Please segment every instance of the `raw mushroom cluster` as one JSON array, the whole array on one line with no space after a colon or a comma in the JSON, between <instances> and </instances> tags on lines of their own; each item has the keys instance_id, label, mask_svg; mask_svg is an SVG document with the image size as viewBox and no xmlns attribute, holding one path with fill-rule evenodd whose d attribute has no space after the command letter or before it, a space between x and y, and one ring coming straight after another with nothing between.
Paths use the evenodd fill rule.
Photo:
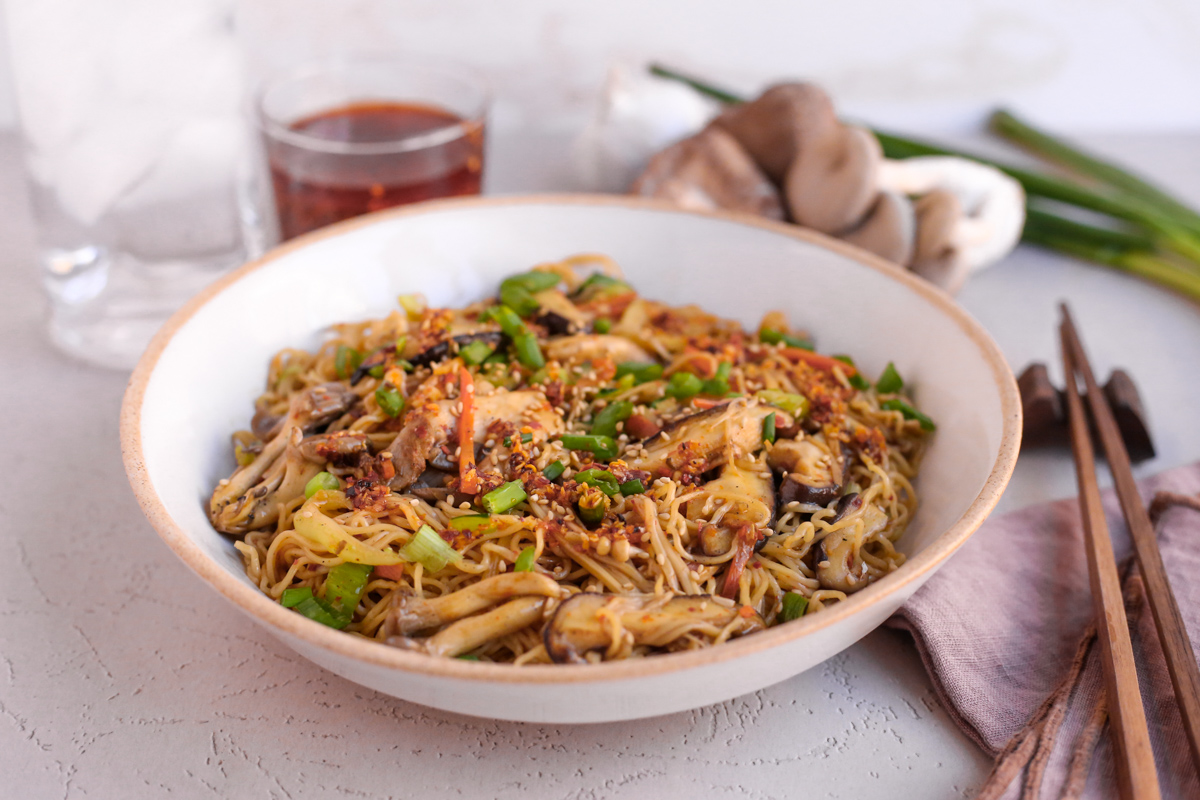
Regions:
<instances>
[{"instance_id":1,"label":"raw mushroom cluster","mask_svg":"<svg viewBox=\"0 0 1200 800\"><path fill-rule=\"evenodd\" d=\"M756 100L727 108L700 131L656 153L631 190L636 194L668 199L687 208L731 210L791 222L834 236L906 267L951 293L958 291L969 272L998 260L1017 244L1024 219L1024 198L1019 184L993 168L950 156L891 161L884 158L878 140L870 131L840 122L829 97L812 83L784 83L769 88Z\"/></svg>"}]
</instances>

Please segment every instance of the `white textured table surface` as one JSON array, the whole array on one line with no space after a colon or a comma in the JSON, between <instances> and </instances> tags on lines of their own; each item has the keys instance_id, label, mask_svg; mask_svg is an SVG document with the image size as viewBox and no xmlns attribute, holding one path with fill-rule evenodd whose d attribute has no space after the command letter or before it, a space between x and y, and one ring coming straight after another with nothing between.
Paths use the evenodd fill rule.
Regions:
<instances>
[{"instance_id":1,"label":"white textured table surface","mask_svg":"<svg viewBox=\"0 0 1200 800\"><path fill-rule=\"evenodd\" d=\"M683 798L712 797L969 798L990 762L953 728L937 702L908 639L884 630L806 674L753 695L685 714L629 723L572 727L497 723L433 711L359 688L296 657L209 590L171 555L141 516L124 479L117 440L117 417L125 376L74 363L51 349L42 332L44 307L32 262L32 234L19 184L13 139L0 137L0 341L0 406L5 412L6 490L0 494L0 542L10 564L0 582L0 798L410 797ZM1054 361L1054 304L1070 297L1100 370L1119 363L1131 370L1145 393L1161 456L1140 469L1146 473L1200 457L1200 427L1192 421L1200 384L1200 309L1158 290L1106 271L1024 250L969 285L961 300L985 323L1017 368L1034 358ZM564 188L561 138L499 142L493 154L492 190ZM1099 142L1200 201L1200 137L1103 140ZM1023 456L1004 508L1072 494L1072 476L1065 456Z\"/></svg>"}]
</instances>

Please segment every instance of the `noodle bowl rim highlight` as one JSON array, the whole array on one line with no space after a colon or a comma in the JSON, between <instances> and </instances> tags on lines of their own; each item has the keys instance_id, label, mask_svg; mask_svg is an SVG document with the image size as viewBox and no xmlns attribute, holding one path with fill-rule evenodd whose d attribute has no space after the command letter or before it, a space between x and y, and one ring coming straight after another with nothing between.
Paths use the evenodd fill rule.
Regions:
<instances>
[{"instance_id":1,"label":"noodle bowl rim highlight","mask_svg":"<svg viewBox=\"0 0 1200 800\"><path fill-rule=\"evenodd\" d=\"M632 197L566 194L535 194L497 198L453 198L388 210L333 225L285 243L214 282L174 314L155 336L132 374L121 406L120 439L127 476L141 509L160 536L184 563L247 614L311 645L354 660L400 671L472 681L530 684L553 684L610 681L655 676L744 657L808 635L836 624L880 602L938 567L975 532L994 508L1013 473L1020 444L1022 417L1016 381L996 343L985 330L947 295L916 276L853 246L795 226L732 213L685 211L663 201ZM524 665L463 661L410 652L346 634L295 614L210 558L171 515L154 486L145 465L142 444L142 412L146 390L157 363L177 332L209 301L251 273L295 251L336 236L387 220L462 208L497 207L518 205L615 207L721 220L764 230L826 249L878 272L912 290L937 307L978 347L994 377L1003 421L997 455L983 486L960 517L895 571L819 613L709 648L583 665Z\"/></svg>"}]
</instances>

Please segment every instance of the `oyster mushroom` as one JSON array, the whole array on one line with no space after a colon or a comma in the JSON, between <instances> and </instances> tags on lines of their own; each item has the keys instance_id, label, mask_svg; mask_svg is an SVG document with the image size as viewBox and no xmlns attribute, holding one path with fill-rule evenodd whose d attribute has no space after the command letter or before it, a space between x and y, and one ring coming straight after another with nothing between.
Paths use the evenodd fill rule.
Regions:
<instances>
[{"instance_id":1,"label":"oyster mushroom","mask_svg":"<svg viewBox=\"0 0 1200 800\"><path fill-rule=\"evenodd\" d=\"M838 126L802 143L785 176L784 193L792 220L799 224L830 235L839 235L859 224L875 200L877 192L877 172L883 159L881 146L875 136L865 129L849 126Z\"/></svg>"},{"instance_id":2,"label":"oyster mushroom","mask_svg":"<svg viewBox=\"0 0 1200 800\"><path fill-rule=\"evenodd\" d=\"M442 657L454 657L471 651L490 641L516 632L532 625L540 620L547 600L543 597L520 597L483 613L461 619L429 638L417 639L399 635L386 637L385 641L388 645Z\"/></svg>"},{"instance_id":3,"label":"oyster mushroom","mask_svg":"<svg viewBox=\"0 0 1200 800\"><path fill-rule=\"evenodd\" d=\"M815 546L813 558L816 576L822 587L839 591L849 594L865 586L878 575L861 557L860 551L861 543L868 537L884 527L888 522L886 514L875 506L871 506L863 511L861 528L846 527L829 533ZM844 495L839 501L834 516L827 521L830 526L840 522L848 515L854 513L862 506L861 496L856 493Z\"/></svg>"},{"instance_id":4,"label":"oyster mushroom","mask_svg":"<svg viewBox=\"0 0 1200 800\"><path fill-rule=\"evenodd\" d=\"M686 515L690 519L704 519L706 512L710 515L731 498L736 498L717 524L701 526L700 541L703 552L710 556L723 555L733 546L734 529L744 524L766 528L773 520L775 508L775 490L773 480L754 469L758 464L753 464L748 468L731 461L724 465L718 478L704 484L698 495L688 501Z\"/></svg>"},{"instance_id":5,"label":"oyster mushroom","mask_svg":"<svg viewBox=\"0 0 1200 800\"><path fill-rule=\"evenodd\" d=\"M885 191L879 193L873 205L858 225L842 235L841 239L901 266L907 266L912 258L915 244L917 224L912 204L906 197L894 192Z\"/></svg>"},{"instance_id":6,"label":"oyster mushroom","mask_svg":"<svg viewBox=\"0 0 1200 800\"><path fill-rule=\"evenodd\" d=\"M958 201L960 213L938 242L926 242L925 253L943 251L952 253L951 263L941 265L940 272L929 269L935 276L944 274L950 287L956 279L959 285L967 273L981 269L1001 259L1015 247L1020 238L1024 223L1025 201L1023 190L1018 182L993 167L966 159L948 156L931 156L897 160L884 160L879 169L879 189L911 196L927 196L938 190L952 194ZM938 200L944 211L949 201ZM918 233L918 252L922 246ZM918 231L922 223L918 217Z\"/></svg>"},{"instance_id":7,"label":"oyster mushroom","mask_svg":"<svg viewBox=\"0 0 1200 800\"><path fill-rule=\"evenodd\" d=\"M768 177L777 184L782 184L789 167L806 142L818 139L840 126L832 102L826 93L813 84L792 82L771 86L754 100L729 107L713 121L713 125L730 132Z\"/></svg>"},{"instance_id":8,"label":"oyster mushroom","mask_svg":"<svg viewBox=\"0 0 1200 800\"><path fill-rule=\"evenodd\" d=\"M938 189L920 197L915 204L917 220L917 236L914 256L910 267L912 271L951 294L956 293L962 286L969 272L969 267L957 245L955 234L963 218L961 203L955 195L945 190Z\"/></svg>"},{"instance_id":9,"label":"oyster mushroom","mask_svg":"<svg viewBox=\"0 0 1200 800\"><path fill-rule=\"evenodd\" d=\"M684 208L700 210L726 209L780 220L784 218L783 207L775 188L733 136L721 129L710 126L694 136L682 140L653 156L645 170L630 189L632 194L667 199Z\"/></svg>"},{"instance_id":10,"label":"oyster mushroom","mask_svg":"<svg viewBox=\"0 0 1200 800\"><path fill-rule=\"evenodd\" d=\"M278 518L281 505L303 494L307 483L322 470L323 462L311 460L305 455L301 430L298 426L290 426L287 434L289 438L282 457L274 460L258 482L234 500L218 506L209 506L212 525L222 533L239 534L274 523Z\"/></svg>"},{"instance_id":11,"label":"oyster mushroom","mask_svg":"<svg viewBox=\"0 0 1200 800\"><path fill-rule=\"evenodd\" d=\"M784 475L779 488L779 501L782 506L795 501L805 505L824 506L841 496L847 463L846 452L839 451L832 455L811 438L776 441L767 456L768 465Z\"/></svg>"},{"instance_id":12,"label":"oyster mushroom","mask_svg":"<svg viewBox=\"0 0 1200 800\"><path fill-rule=\"evenodd\" d=\"M457 431L458 419L458 400L447 399L414 407L406 416L404 426L386 450L391 451L396 474L389 484L394 489L403 491L421 476L429 459L435 456L435 448L451 440ZM530 390L512 391L497 389L487 396L476 395L473 438L476 443L486 441L488 427L497 420L506 420L518 426L528 425L533 429L535 441L559 434L564 428L563 420L548 403L542 393Z\"/></svg>"},{"instance_id":13,"label":"oyster mushroom","mask_svg":"<svg viewBox=\"0 0 1200 800\"><path fill-rule=\"evenodd\" d=\"M548 360L555 360L565 364L576 364L604 357L611 358L615 363L630 362L646 363L655 361L646 351L625 337L605 334L577 334L558 338L553 338L543 344L542 350Z\"/></svg>"},{"instance_id":14,"label":"oyster mushroom","mask_svg":"<svg viewBox=\"0 0 1200 800\"><path fill-rule=\"evenodd\" d=\"M513 572L490 577L451 593L431 599L423 599L408 595L396 595L385 623L387 635L406 635L455 622L502 602L516 597L531 596L558 597L561 592L559 585L547 575L531 572Z\"/></svg>"},{"instance_id":15,"label":"oyster mushroom","mask_svg":"<svg viewBox=\"0 0 1200 800\"><path fill-rule=\"evenodd\" d=\"M789 426L793 418L779 410L756 402L736 400L673 421L645 442L640 455L627 461L630 467L657 475L679 471L695 475L726 463L733 458L750 454L762 446L762 420L772 413L776 414L777 425Z\"/></svg>"},{"instance_id":16,"label":"oyster mushroom","mask_svg":"<svg viewBox=\"0 0 1200 800\"><path fill-rule=\"evenodd\" d=\"M606 595L595 593L579 593L561 603L543 630L543 639L548 656L557 663L585 663L585 654L607 649L623 634L631 636L633 644L654 647L666 647L686 636L700 636L715 639L731 626L733 636L749 634L763 629L766 625L757 613L743 617L740 609L727 601L707 595Z\"/></svg>"},{"instance_id":17,"label":"oyster mushroom","mask_svg":"<svg viewBox=\"0 0 1200 800\"><path fill-rule=\"evenodd\" d=\"M225 530L215 521L228 505L249 502L247 495L252 489L261 490L260 483L297 437L326 425L349 410L359 397L340 383L331 383L313 387L292 397L286 417L274 426L280 431L271 438L252 463L236 470L230 478L219 483L210 499L209 510L210 516L218 530ZM253 527L267 523L262 519L255 518ZM272 481L279 476L272 472ZM221 519L229 519L228 514Z\"/></svg>"}]
</instances>

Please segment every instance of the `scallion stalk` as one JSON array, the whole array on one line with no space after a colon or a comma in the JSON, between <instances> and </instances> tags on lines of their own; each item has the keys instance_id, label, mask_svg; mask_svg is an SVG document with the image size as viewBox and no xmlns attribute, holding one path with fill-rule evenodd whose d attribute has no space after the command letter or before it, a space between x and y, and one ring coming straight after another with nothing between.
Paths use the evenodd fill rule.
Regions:
<instances>
[{"instance_id":1,"label":"scallion stalk","mask_svg":"<svg viewBox=\"0 0 1200 800\"><path fill-rule=\"evenodd\" d=\"M320 491L333 491L341 488L341 483L337 477L326 471L321 471L314 476L306 483L305 490L305 496L307 500Z\"/></svg>"},{"instance_id":2,"label":"scallion stalk","mask_svg":"<svg viewBox=\"0 0 1200 800\"><path fill-rule=\"evenodd\" d=\"M526 499L528 496L521 481L513 480L484 495L480 501L484 508L491 514L503 514L510 510Z\"/></svg>"},{"instance_id":3,"label":"scallion stalk","mask_svg":"<svg viewBox=\"0 0 1200 800\"><path fill-rule=\"evenodd\" d=\"M889 361L876 383L876 390L882 394L892 394L900 391L903 387L903 381L898 372L895 368L894 363Z\"/></svg>"},{"instance_id":4,"label":"scallion stalk","mask_svg":"<svg viewBox=\"0 0 1200 800\"><path fill-rule=\"evenodd\" d=\"M633 414L633 403L629 401L619 401L608 405L594 416L591 426L591 434L616 437L618 424L628 419Z\"/></svg>"},{"instance_id":5,"label":"scallion stalk","mask_svg":"<svg viewBox=\"0 0 1200 800\"><path fill-rule=\"evenodd\" d=\"M528 546L521 551L514 563L513 572L530 572L534 571L536 551L536 547Z\"/></svg>"},{"instance_id":6,"label":"scallion stalk","mask_svg":"<svg viewBox=\"0 0 1200 800\"><path fill-rule=\"evenodd\" d=\"M451 547L441 536L428 525L422 525L406 545L399 552L400 556L411 562L421 563L428 573L437 573L450 564L462 560L462 555Z\"/></svg>"},{"instance_id":7,"label":"scallion stalk","mask_svg":"<svg viewBox=\"0 0 1200 800\"><path fill-rule=\"evenodd\" d=\"M545 467L542 471L544 477L550 481L555 481L565 472L566 466L560 461L555 461Z\"/></svg>"},{"instance_id":8,"label":"scallion stalk","mask_svg":"<svg viewBox=\"0 0 1200 800\"><path fill-rule=\"evenodd\" d=\"M808 599L804 596L796 592L785 592L782 602L782 608L779 617L782 622L789 622L799 618L805 614L808 604Z\"/></svg>"},{"instance_id":9,"label":"scallion stalk","mask_svg":"<svg viewBox=\"0 0 1200 800\"><path fill-rule=\"evenodd\" d=\"M599 435L586 435L568 434L560 437L563 446L571 450L591 451L599 460L610 460L616 457L618 451L615 440L611 436Z\"/></svg>"}]
</instances>

